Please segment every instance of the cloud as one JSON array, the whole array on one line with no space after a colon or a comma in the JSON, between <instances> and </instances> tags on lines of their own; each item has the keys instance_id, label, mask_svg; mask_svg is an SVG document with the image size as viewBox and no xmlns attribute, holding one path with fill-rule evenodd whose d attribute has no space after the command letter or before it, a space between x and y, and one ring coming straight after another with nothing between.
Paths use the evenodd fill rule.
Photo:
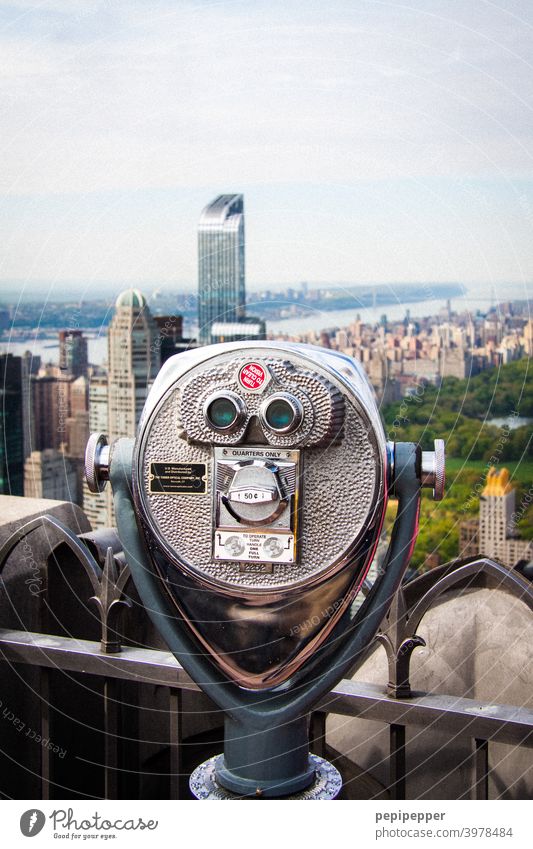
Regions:
<instances>
[{"instance_id":1,"label":"cloud","mask_svg":"<svg viewBox=\"0 0 533 849\"><path fill-rule=\"evenodd\" d=\"M0 89L4 118L4 191L15 193L81 191L107 188L174 187L212 181L223 166L232 181L244 172L245 179L302 180L340 180L376 177L461 173L531 173L531 118L527 68L515 53L512 63L503 48L495 60L493 45L476 32L459 31L465 61L457 57L457 26L441 24L429 33L420 16L418 30L375 19L365 5L359 22L347 4L340 4L345 26L331 25L327 9L320 16L322 25L302 23L300 6L266 16L262 3L254 10L240 3L221 6L154 3L148 16L143 4L120 4L121 16L96 24L100 3L65 4L58 2L32 5L18 2L30 17L62 12L53 26L16 32L4 39ZM393 17L402 20L399 6Z\"/></svg>"},{"instance_id":2,"label":"cloud","mask_svg":"<svg viewBox=\"0 0 533 849\"><path fill-rule=\"evenodd\" d=\"M398 180L459 179L492 179L502 183L532 177L531 26L533 10L525 6L522 20L493 5L411 0L409 8L398 2L261 2L124 2L118 3L14 0L0 5L0 104L2 127L0 190L7 201L4 240L16 246L7 261L10 273L23 266L17 233L45 232L46 203L17 207L17 198L49 198L48 213L58 233L64 222L54 217L53 197L71 196L74 205L93 193L96 211L102 193L119 196L124 230L122 244L128 244L135 212L127 209L133 193L175 192L177 206L205 186L205 203L216 187L259 192L270 187L299 187L299 204L306 205L318 185L326 195L331 186L353 187L355 200L360 181L390 182L392 192ZM97 212L86 223L86 245L102 239ZM151 255L158 238L139 233L139 253ZM314 235L317 246L329 240L336 245L333 222L326 231ZM111 253L104 274L119 268L121 257ZM176 210L176 222L193 214ZM39 257L47 257L45 242L40 242ZM10 225L10 202L18 210ZM135 259L135 250L122 264ZM456 203L461 193L455 184Z\"/></svg>"}]
</instances>

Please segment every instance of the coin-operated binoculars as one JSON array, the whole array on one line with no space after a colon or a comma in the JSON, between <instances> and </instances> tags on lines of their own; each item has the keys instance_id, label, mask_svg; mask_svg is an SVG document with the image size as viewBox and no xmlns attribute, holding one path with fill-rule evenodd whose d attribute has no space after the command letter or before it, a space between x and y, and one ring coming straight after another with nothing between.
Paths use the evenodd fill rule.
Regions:
<instances>
[{"instance_id":1,"label":"coin-operated binoculars","mask_svg":"<svg viewBox=\"0 0 533 849\"><path fill-rule=\"evenodd\" d=\"M96 492L111 480L118 531L135 584L154 625L187 672L225 713L224 753L198 768L191 779L192 792L200 798L267 797L333 798L341 787L337 770L308 751L308 716L311 709L348 671L373 638L406 569L416 540L421 486L432 486L436 498L443 497L444 455L440 439L432 452L423 452L413 443L387 443L372 389L358 363L345 355L311 346L273 342L215 344L170 358L161 370L146 401L136 439L121 439L108 447L104 436L93 433L88 445L86 471L89 487ZM398 511L385 561L368 595L356 611L354 603L374 556L390 494L398 497Z\"/></svg>"}]
</instances>

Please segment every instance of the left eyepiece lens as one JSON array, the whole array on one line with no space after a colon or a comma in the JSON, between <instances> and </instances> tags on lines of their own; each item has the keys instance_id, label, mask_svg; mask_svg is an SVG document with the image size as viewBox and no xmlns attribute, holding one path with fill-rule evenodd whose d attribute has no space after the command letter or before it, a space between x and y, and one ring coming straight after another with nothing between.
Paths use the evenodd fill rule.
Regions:
<instances>
[{"instance_id":1,"label":"left eyepiece lens","mask_svg":"<svg viewBox=\"0 0 533 849\"><path fill-rule=\"evenodd\" d=\"M204 408L205 417L210 427L219 432L230 432L238 429L241 425L244 419L244 412L242 402L238 397L228 393L223 393L210 397L207 401Z\"/></svg>"}]
</instances>

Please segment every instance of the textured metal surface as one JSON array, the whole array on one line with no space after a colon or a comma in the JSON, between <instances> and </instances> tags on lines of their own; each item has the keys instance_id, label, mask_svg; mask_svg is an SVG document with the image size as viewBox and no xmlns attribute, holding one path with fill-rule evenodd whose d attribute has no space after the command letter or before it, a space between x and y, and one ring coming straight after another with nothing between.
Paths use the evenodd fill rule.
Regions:
<instances>
[{"instance_id":1,"label":"textured metal surface","mask_svg":"<svg viewBox=\"0 0 533 849\"><path fill-rule=\"evenodd\" d=\"M92 433L88 441L85 453L84 462L84 474L90 493L99 493L104 490L108 479L109 449L107 438L104 434L98 433Z\"/></svg>"},{"instance_id":2,"label":"textured metal surface","mask_svg":"<svg viewBox=\"0 0 533 849\"><path fill-rule=\"evenodd\" d=\"M333 352L277 343L221 345L169 359L146 401L134 449L132 480L124 489L117 470L128 467L131 442L115 443L114 453L123 458L112 466L114 496L128 499L127 514L132 507L128 493L133 493L137 521L142 529L158 581L158 594L164 589L197 640L228 678L247 690L272 688L289 679L324 641L354 599L369 566L378 540L387 500L387 461L385 437L375 400L364 375L354 361ZM287 452L287 460L297 448L302 470L290 509L290 524L278 529L287 535L279 559L263 550L279 516L274 512L271 525L256 511L264 526L239 519L230 529L231 504L215 497L214 452L255 452L268 461L268 452ZM247 424L242 433L219 434L209 428L204 414L206 398L223 389L241 396L247 410ZM267 398L289 390L304 408L303 421L292 433L281 435L262 431L258 411ZM150 485L154 465L205 469L205 490L193 494L179 489L156 492ZM247 540L246 563L236 549L231 560L213 556L222 553L222 539L214 546L216 535L237 528L265 536ZM123 540L130 540L130 528L123 522L120 505L115 507ZM239 376L248 363L253 391L248 391Z\"/></svg>"},{"instance_id":3,"label":"textured metal surface","mask_svg":"<svg viewBox=\"0 0 533 849\"><path fill-rule=\"evenodd\" d=\"M433 488L433 499L438 502L444 497L445 485L445 443L443 439L436 439L434 442L434 451L423 451L421 461L421 481L423 486Z\"/></svg>"},{"instance_id":4,"label":"textured metal surface","mask_svg":"<svg viewBox=\"0 0 533 849\"><path fill-rule=\"evenodd\" d=\"M239 371L250 359L245 357L238 357L233 353L217 360L217 365L204 365L192 370L185 378L175 410L177 421L189 439L202 442L233 445L241 441L251 417L256 415L261 422L264 435L269 444L280 447L291 447L323 444L336 436L342 426L343 410L343 397L323 374L307 370L301 363L299 368L285 358L265 357L260 361L271 377L263 392L246 391L238 380ZM245 400L246 414L242 427L229 434L221 434L210 428L203 414L206 401L212 394L222 390L229 390ZM274 433L264 426L260 410L266 400L271 396L285 391L289 392L301 403L304 415L301 423L293 432L285 434Z\"/></svg>"},{"instance_id":5,"label":"textured metal surface","mask_svg":"<svg viewBox=\"0 0 533 849\"><path fill-rule=\"evenodd\" d=\"M327 637L354 598L370 564L379 535L387 499L385 438L375 400L356 363L332 352L274 343L247 346L221 345L169 360L146 402L134 451L132 489L138 515L161 583L196 638L230 679L248 690L274 687L291 677ZM289 494L280 468L281 513L268 509L270 524L261 505L232 511L230 502L215 496L216 482L220 484L225 450L229 460L241 462L257 455L264 462L272 455L275 463L294 463L294 496ZM218 434L209 430L204 413L206 398L224 388L242 397L249 421L242 433ZM303 421L290 435L263 433L257 412L267 398L289 389L305 409ZM149 479L154 464L198 464L206 470L205 493L152 492ZM253 392L238 381L244 364L254 362ZM278 559L265 549L270 533L283 550ZM233 560L222 557L229 532ZM256 523L236 516L240 511L262 520ZM254 379L269 372L270 380Z\"/></svg>"},{"instance_id":6,"label":"textured metal surface","mask_svg":"<svg viewBox=\"0 0 533 849\"><path fill-rule=\"evenodd\" d=\"M179 425L180 410L188 409L187 433L208 437L201 413L204 393L203 377L196 379L187 374L175 387L151 421L144 436L141 456L144 491L148 490L150 462L184 462L208 464L208 485L205 497L181 495L144 495L148 521L172 550L177 561L215 581L238 587L288 588L330 570L332 566L346 557L374 512L377 502L384 497L384 485L381 479L381 448L372 429L360 410L346 397L342 440L335 440L321 447L310 447L305 450L303 473L303 506L299 512L300 530L300 554L297 565L277 563L272 572L259 575L241 571L237 562L212 560L212 517L213 477L212 450L208 445L186 442ZM311 395L310 384L314 387L315 420L308 432L308 438L319 444L331 429L328 394L321 395L324 385L319 372L314 376L308 372L300 379ZM281 439L286 444L297 444L295 434L269 439L270 443L278 447ZM236 373L236 360L232 359L230 363L221 368L225 380ZM296 376L283 365L283 370L292 377L291 390L295 392ZM207 392L213 391L212 374L218 370L211 367ZM212 439L218 444L234 438L218 435ZM236 380L231 389L239 392Z\"/></svg>"},{"instance_id":7,"label":"textured metal surface","mask_svg":"<svg viewBox=\"0 0 533 849\"><path fill-rule=\"evenodd\" d=\"M328 761L315 755L309 755L315 770L315 781L307 788L297 793L282 797L288 800L334 800L342 788L342 778L338 770ZM215 767L219 756L215 756L197 767L191 775L189 785L192 793L198 800L236 800L242 797L222 787L215 779ZM259 787L255 797L261 800L262 794Z\"/></svg>"}]
</instances>

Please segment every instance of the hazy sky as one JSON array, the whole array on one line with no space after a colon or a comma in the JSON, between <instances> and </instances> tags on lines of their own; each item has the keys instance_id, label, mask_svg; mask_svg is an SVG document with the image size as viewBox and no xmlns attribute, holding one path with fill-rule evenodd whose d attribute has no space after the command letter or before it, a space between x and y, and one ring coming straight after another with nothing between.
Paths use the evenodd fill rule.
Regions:
<instances>
[{"instance_id":1,"label":"hazy sky","mask_svg":"<svg viewBox=\"0 0 533 849\"><path fill-rule=\"evenodd\" d=\"M282 281L532 280L533 276L533 1L411 0L404 2L374 0L187 2L180 0L41 0L0 1L0 66L1 152L0 279L6 287L14 279L78 280L89 288L100 281L157 283L171 288L196 281L196 225L202 207L220 192L244 192L247 236L247 277L250 285Z\"/></svg>"}]
</instances>

